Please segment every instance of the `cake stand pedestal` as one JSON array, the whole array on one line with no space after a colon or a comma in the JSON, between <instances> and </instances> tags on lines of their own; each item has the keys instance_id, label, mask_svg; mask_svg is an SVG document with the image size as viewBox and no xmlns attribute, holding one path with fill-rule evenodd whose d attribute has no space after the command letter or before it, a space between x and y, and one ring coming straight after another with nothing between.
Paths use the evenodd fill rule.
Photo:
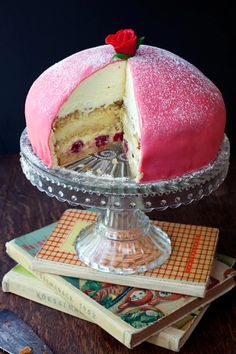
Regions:
<instances>
[{"instance_id":1,"label":"cake stand pedestal","mask_svg":"<svg viewBox=\"0 0 236 354\"><path fill-rule=\"evenodd\" d=\"M226 136L215 160L207 166L194 172L177 178L148 183L137 184L132 178L126 156L123 152L121 144L116 144L112 148L88 156L64 168L49 169L34 153L25 130L22 134L20 143L21 147L21 163L23 171L29 181L41 191L46 192L48 196L55 197L60 201L65 201L74 206L92 207L100 210L97 222L83 229L77 238L76 251L82 261L93 268L103 271L118 274L129 274L146 271L163 263L171 255L171 243L168 235L159 228L153 225L145 213L154 209L163 210L169 207L174 208L199 200L204 196L208 195L218 188L225 178L228 170L230 153L229 142Z\"/></svg>"}]
</instances>

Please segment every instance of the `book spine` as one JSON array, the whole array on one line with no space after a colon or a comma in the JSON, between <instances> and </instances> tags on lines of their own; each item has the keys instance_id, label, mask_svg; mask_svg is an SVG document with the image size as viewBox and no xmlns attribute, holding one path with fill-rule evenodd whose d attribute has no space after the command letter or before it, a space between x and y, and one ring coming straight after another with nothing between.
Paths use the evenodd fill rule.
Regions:
<instances>
[{"instance_id":1,"label":"book spine","mask_svg":"<svg viewBox=\"0 0 236 354\"><path fill-rule=\"evenodd\" d=\"M163 331L158 334L151 337L148 341L149 343L165 348L173 351L178 352L180 348L179 344L181 339L184 334L184 331L175 328L171 326L167 328Z\"/></svg>"},{"instance_id":2,"label":"book spine","mask_svg":"<svg viewBox=\"0 0 236 354\"><path fill-rule=\"evenodd\" d=\"M63 299L48 288L43 285L36 279L32 278L28 279L28 277L23 275L15 274L14 270L9 272L3 277L2 282L2 288L3 292L9 292L33 301L39 303L43 305L57 310L79 318L88 321L88 319L72 305Z\"/></svg>"},{"instance_id":3,"label":"book spine","mask_svg":"<svg viewBox=\"0 0 236 354\"><path fill-rule=\"evenodd\" d=\"M175 323L174 325L167 328L163 331L149 339L150 343L178 352L187 340L200 321L210 305L206 305L205 307L192 313L187 315L181 320Z\"/></svg>"},{"instance_id":4,"label":"book spine","mask_svg":"<svg viewBox=\"0 0 236 354\"><path fill-rule=\"evenodd\" d=\"M131 348L131 342L132 334L138 331L127 324L123 323L122 320L117 319L116 316L111 313L106 312L105 309L101 309L101 306L92 300L81 291L76 289L60 276L44 273L35 272L31 270L32 256L31 256L14 242L14 240L6 243L6 250L9 256L24 267L45 284L63 298L84 315L91 321L94 322L110 334L129 348Z\"/></svg>"},{"instance_id":5,"label":"book spine","mask_svg":"<svg viewBox=\"0 0 236 354\"><path fill-rule=\"evenodd\" d=\"M35 271L54 274L72 277L76 277L79 270L80 278L83 279L88 279L97 281L102 282L111 282L112 284L114 278L117 285L127 286L127 284L131 287L135 287L139 288L141 283L143 288L155 290L160 291L177 293L181 292L181 294L193 296L198 297L204 297L206 285L206 283L198 283L192 284L182 281L176 281L174 280L170 281L156 278L141 276L138 273L135 277L132 275L125 275L125 281L123 275L115 275L108 273L100 272L94 269L92 273L89 268L81 266L79 267L72 265L60 263L56 263L52 261L36 259L34 258L32 265L32 270Z\"/></svg>"}]
</instances>

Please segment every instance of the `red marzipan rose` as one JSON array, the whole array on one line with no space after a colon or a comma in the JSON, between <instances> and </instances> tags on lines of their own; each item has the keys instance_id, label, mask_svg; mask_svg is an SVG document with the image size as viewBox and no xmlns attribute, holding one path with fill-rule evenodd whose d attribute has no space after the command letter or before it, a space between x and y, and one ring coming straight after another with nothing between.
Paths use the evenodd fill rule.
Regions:
<instances>
[{"instance_id":1,"label":"red marzipan rose","mask_svg":"<svg viewBox=\"0 0 236 354\"><path fill-rule=\"evenodd\" d=\"M105 42L107 44L111 44L114 48L116 52L117 53L121 54L125 54L131 56L135 55L137 48L137 37L132 29L123 29L118 31L114 34L111 34L106 37Z\"/></svg>"}]
</instances>

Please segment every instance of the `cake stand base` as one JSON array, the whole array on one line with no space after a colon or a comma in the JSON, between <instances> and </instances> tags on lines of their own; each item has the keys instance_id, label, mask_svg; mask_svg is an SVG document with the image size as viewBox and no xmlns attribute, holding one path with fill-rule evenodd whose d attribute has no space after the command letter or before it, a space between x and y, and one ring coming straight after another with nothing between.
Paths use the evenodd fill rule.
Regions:
<instances>
[{"instance_id":1,"label":"cake stand base","mask_svg":"<svg viewBox=\"0 0 236 354\"><path fill-rule=\"evenodd\" d=\"M109 210L102 211L95 224L90 225L81 231L76 240L76 252L81 261L93 268L102 271L117 274L130 274L139 272L143 272L147 270L152 269L161 264L168 259L171 253L171 243L168 235L159 228L151 224L149 219L141 210L127 211L128 210L115 211Z\"/></svg>"}]
</instances>

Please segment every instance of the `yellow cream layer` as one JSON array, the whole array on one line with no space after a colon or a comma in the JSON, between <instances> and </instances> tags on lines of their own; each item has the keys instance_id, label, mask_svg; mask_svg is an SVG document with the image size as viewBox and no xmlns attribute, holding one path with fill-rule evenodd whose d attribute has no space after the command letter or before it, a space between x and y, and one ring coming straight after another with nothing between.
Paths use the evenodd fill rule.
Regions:
<instances>
[{"instance_id":1,"label":"yellow cream layer","mask_svg":"<svg viewBox=\"0 0 236 354\"><path fill-rule=\"evenodd\" d=\"M118 100L122 100L124 96L126 71L127 61L122 61L118 60L110 64L99 70L81 82L80 84L69 97L67 101L63 105L58 113L58 118L64 118L72 112L78 111L82 112L87 111L92 111L96 108L100 107L103 105L107 106Z\"/></svg>"},{"instance_id":2,"label":"yellow cream layer","mask_svg":"<svg viewBox=\"0 0 236 354\"><path fill-rule=\"evenodd\" d=\"M53 129L53 135L52 139L54 143L54 157L56 154L57 162L59 165L67 163L68 157L70 162L79 158L87 153L91 153L91 149L99 150L99 145L97 148L95 138L102 135L109 135L109 143L113 141L113 136L117 133L122 131L122 120L121 118L124 113L124 109L121 102L117 102L105 107L100 107L91 112L81 112L77 111L70 114L64 118L60 118L56 120ZM83 147L80 153L71 152L71 146L79 140L83 141ZM103 149L107 147L104 145Z\"/></svg>"},{"instance_id":3,"label":"yellow cream layer","mask_svg":"<svg viewBox=\"0 0 236 354\"><path fill-rule=\"evenodd\" d=\"M79 132L79 134L83 134L84 132L90 130L95 132L97 128L102 129L106 127L111 123L117 126L121 129L121 125L120 118L123 113L122 102L117 102L105 107L96 108L96 109L90 112L82 112L76 111L66 116L65 118L57 119L55 123L53 128L54 134L56 140L56 144L58 143L66 137L72 136Z\"/></svg>"}]
</instances>

